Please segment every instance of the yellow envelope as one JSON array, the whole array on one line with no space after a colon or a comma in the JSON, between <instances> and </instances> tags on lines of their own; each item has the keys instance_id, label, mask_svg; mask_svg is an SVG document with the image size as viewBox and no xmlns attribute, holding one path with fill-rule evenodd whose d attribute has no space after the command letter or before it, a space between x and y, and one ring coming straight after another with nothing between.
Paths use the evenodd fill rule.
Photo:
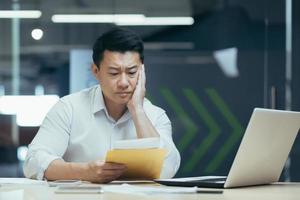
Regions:
<instances>
[{"instance_id":1,"label":"yellow envelope","mask_svg":"<svg viewBox=\"0 0 300 200\"><path fill-rule=\"evenodd\" d=\"M126 165L128 169L121 178L126 179L155 179L159 178L166 153L166 149L156 148L150 148L148 149L117 149L109 151L106 156L106 162L122 163Z\"/></svg>"}]
</instances>

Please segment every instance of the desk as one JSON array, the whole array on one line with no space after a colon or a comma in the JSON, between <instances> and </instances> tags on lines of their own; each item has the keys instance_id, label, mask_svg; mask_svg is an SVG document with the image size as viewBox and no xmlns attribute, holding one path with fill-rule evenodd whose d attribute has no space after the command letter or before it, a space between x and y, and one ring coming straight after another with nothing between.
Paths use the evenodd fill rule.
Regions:
<instances>
[{"instance_id":1,"label":"desk","mask_svg":"<svg viewBox=\"0 0 300 200\"><path fill-rule=\"evenodd\" d=\"M87 199L91 200L95 199L100 200L118 200L116 199L127 200L145 199L147 200L151 199L160 200L160 199L167 200L223 200L260 200L258 199L266 200L298 200L300 197L300 183L274 183L276 184L262 186L250 187L239 188L233 189L225 189L223 194L165 194L143 195L134 195L113 193L91 194L54 194L55 188L44 185L18 185L2 186L0 189L0 200L52 200L56 199L61 200L68 200ZM157 187L163 187L162 185Z\"/></svg>"}]
</instances>

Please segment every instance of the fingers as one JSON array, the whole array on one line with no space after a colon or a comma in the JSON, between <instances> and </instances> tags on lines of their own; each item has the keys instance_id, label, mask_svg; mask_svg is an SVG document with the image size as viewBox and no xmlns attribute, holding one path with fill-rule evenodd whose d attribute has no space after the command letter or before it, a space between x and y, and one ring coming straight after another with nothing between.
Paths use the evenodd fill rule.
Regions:
<instances>
[{"instance_id":1,"label":"fingers","mask_svg":"<svg viewBox=\"0 0 300 200\"><path fill-rule=\"evenodd\" d=\"M115 171L108 170L104 170L100 178L101 179L98 179L99 182L106 183L110 182L119 178L124 172L125 171L119 171L113 170Z\"/></svg>"},{"instance_id":2,"label":"fingers","mask_svg":"<svg viewBox=\"0 0 300 200\"><path fill-rule=\"evenodd\" d=\"M102 170L102 176L105 177L117 177L123 174L126 170L124 169L120 170Z\"/></svg>"},{"instance_id":3,"label":"fingers","mask_svg":"<svg viewBox=\"0 0 300 200\"><path fill-rule=\"evenodd\" d=\"M142 84L144 91L145 89L146 79L145 70L144 63L142 66Z\"/></svg>"},{"instance_id":4,"label":"fingers","mask_svg":"<svg viewBox=\"0 0 300 200\"><path fill-rule=\"evenodd\" d=\"M137 86L135 87L140 87L142 83L142 67L139 71L137 83ZM142 64L142 66L143 66L143 65Z\"/></svg>"},{"instance_id":5,"label":"fingers","mask_svg":"<svg viewBox=\"0 0 300 200\"><path fill-rule=\"evenodd\" d=\"M111 170L117 169L115 170L120 169L125 169L127 168L126 165L119 163L107 162L100 160L93 162L90 163L93 165L97 168L106 169L113 169Z\"/></svg>"},{"instance_id":6,"label":"fingers","mask_svg":"<svg viewBox=\"0 0 300 200\"><path fill-rule=\"evenodd\" d=\"M117 175L119 176L105 177L98 181L100 183L108 183L112 181L116 180L122 175Z\"/></svg>"},{"instance_id":7,"label":"fingers","mask_svg":"<svg viewBox=\"0 0 300 200\"><path fill-rule=\"evenodd\" d=\"M113 165L109 166L111 168L107 169L103 169L102 167L101 178L101 182L107 183L117 179L127 170L127 167L122 166L118 166L114 164L114 167ZM107 163L110 164L112 163Z\"/></svg>"},{"instance_id":8,"label":"fingers","mask_svg":"<svg viewBox=\"0 0 300 200\"><path fill-rule=\"evenodd\" d=\"M98 161L93 161L89 163L88 164L86 170L87 170L85 174L84 175L84 180L91 181L91 182L104 183L110 182L117 179L118 178L127 170L127 166L123 164L117 163L108 163L104 161L100 160L96 160Z\"/></svg>"},{"instance_id":9,"label":"fingers","mask_svg":"<svg viewBox=\"0 0 300 200\"><path fill-rule=\"evenodd\" d=\"M127 169L126 165L117 163L112 163L106 162L108 163L104 163L102 166L102 169L107 170L125 170Z\"/></svg>"},{"instance_id":10,"label":"fingers","mask_svg":"<svg viewBox=\"0 0 300 200\"><path fill-rule=\"evenodd\" d=\"M117 163L107 163L103 161L95 161L97 162L92 162L91 165L90 172L92 177L90 181L93 182L103 183L107 183L117 179L118 178L124 173L127 169L126 165Z\"/></svg>"}]
</instances>

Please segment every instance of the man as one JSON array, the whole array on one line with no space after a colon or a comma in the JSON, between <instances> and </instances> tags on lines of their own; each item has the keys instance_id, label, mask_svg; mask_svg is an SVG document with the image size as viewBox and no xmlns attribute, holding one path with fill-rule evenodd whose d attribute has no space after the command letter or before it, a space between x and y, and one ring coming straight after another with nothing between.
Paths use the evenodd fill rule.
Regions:
<instances>
[{"instance_id":1,"label":"man","mask_svg":"<svg viewBox=\"0 0 300 200\"><path fill-rule=\"evenodd\" d=\"M106 152L112 148L111 144L117 140L146 138L151 137L160 137L160 147L167 149L167 153L161 174L161 178L169 178L174 176L179 167L180 161L180 156L172 140L171 124L164 110L153 105L145 98L145 68L143 64L143 43L139 36L129 30L115 29L104 34L98 38L93 47L93 60L92 71L99 84L95 86L64 97L51 109L45 118L37 134L29 146L29 150L24 165L24 173L26 177L31 178L52 180L65 179L78 179L101 183L109 182L118 178L127 170L125 165L114 163L104 163Z\"/></svg>"}]
</instances>

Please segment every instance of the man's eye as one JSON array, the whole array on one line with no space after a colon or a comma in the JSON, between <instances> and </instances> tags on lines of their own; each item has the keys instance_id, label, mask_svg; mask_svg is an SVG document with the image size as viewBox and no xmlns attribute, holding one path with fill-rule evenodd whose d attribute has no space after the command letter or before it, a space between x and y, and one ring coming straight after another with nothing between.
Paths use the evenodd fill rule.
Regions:
<instances>
[{"instance_id":1,"label":"man's eye","mask_svg":"<svg viewBox=\"0 0 300 200\"><path fill-rule=\"evenodd\" d=\"M118 73L108 73L113 76L119 75L118 74Z\"/></svg>"},{"instance_id":2,"label":"man's eye","mask_svg":"<svg viewBox=\"0 0 300 200\"><path fill-rule=\"evenodd\" d=\"M128 74L132 75L136 74L137 71L128 72L130 73Z\"/></svg>"}]
</instances>

